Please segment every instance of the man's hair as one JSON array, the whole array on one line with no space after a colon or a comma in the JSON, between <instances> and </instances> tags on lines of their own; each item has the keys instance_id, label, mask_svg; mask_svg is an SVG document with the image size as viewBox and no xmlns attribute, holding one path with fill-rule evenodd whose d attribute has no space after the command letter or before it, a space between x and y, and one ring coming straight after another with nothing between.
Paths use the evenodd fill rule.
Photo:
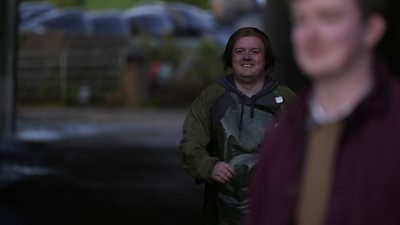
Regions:
<instances>
[{"instance_id":1,"label":"man's hair","mask_svg":"<svg viewBox=\"0 0 400 225\"><path fill-rule=\"evenodd\" d=\"M261 40L264 46L265 63L265 69L266 71L274 66L275 62L275 59L273 55L272 49L271 42L268 36L262 31L254 27L243 27L234 32L229 39L225 48L222 58L224 69L227 70L228 68L232 68L232 54L233 48L238 39L242 37L249 37L247 36L257 37Z\"/></svg>"},{"instance_id":2,"label":"man's hair","mask_svg":"<svg viewBox=\"0 0 400 225\"><path fill-rule=\"evenodd\" d=\"M387 1L385 0L354 0L359 8L362 16L365 18L374 13L378 13L379 14L385 16L387 12ZM295 0L286 0L286 2L288 5Z\"/></svg>"},{"instance_id":3,"label":"man's hair","mask_svg":"<svg viewBox=\"0 0 400 225\"><path fill-rule=\"evenodd\" d=\"M386 0L355 0L360 9L362 16L365 18L372 14L377 13L383 16L387 15L386 14L387 6Z\"/></svg>"}]
</instances>

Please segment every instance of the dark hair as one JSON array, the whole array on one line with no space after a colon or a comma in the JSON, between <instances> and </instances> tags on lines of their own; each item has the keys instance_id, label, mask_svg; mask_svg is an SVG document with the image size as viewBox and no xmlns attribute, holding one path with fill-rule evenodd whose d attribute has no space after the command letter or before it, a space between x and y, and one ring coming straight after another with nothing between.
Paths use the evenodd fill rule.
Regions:
<instances>
[{"instance_id":1,"label":"dark hair","mask_svg":"<svg viewBox=\"0 0 400 225\"><path fill-rule=\"evenodd\" d=\"M224 70L227 70L228 68L232 68L232 54L233 48L238 39L242 37L251 36L257 37L263 42L265 54L265 63L266 61L265 69L266 71L272 67L274 66L275 62L275 57L274 59L271 43L269 37L262 31L254 27L244 27L235 31L231 36L228 41L223 54L222 57L223 64L224 66Z\"/></svg>"},{"instance_id":2,"label":"dark hair","mask_svg":"<svg viewBox=\"0 0 400 225\"><path fill-rule=\"evenodd\" d=\"M385 16L387 12L387 1L385 0L355 0L355 2L359 8L362 16L365 18L372 14L373 13L377 13L382 15ZM286 2L288 5L295 0L286 0Z\"/></svg>"},{"instance_id":3,"label":"dark hair","mask_svg":"<svg viewBox=\"0 0 400 225\"><path fill-rule=\"evenodd\" d=\"M368 17L369 15L373 13L377 13L384 16L386 15L387 8L386 4L387 6L386 0L356 0L356 2L360 9L361 13L364 18Z\"/></svg>"}]
</instances>

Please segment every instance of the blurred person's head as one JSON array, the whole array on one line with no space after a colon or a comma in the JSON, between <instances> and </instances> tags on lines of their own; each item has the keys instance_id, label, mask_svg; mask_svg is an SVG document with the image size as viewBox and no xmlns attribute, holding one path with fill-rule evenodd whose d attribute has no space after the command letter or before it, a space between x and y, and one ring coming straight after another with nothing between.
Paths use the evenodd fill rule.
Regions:
<instances>
[{"instance_id":1,"label":"blurred person's head","mask_svg":"<svg viewBox=\"0 0 400 225\"><path fill-rule=\"evenodd\" d=\"M384 4L383 0L289 0L292 24L292 32L291 37L294 49L294 56L300 68L306 75L312 79L316 79L325 78L342 74L347 74L361 62L365 62L372 59L375 48L385 33L386 23L383 14Z\"/></svg>"},{"instance_id":2,"label":"blurred person's head","mask_svg":"<svg viewBox=\"0 0 400 225\"><path fill-rule=\"evenodd\" d=\"M244 27L234 32L228 41L222 57L225 70L226 69L233 69L234 78L245 83L253 82L257 80L264 79L267 70L271 68L275 63L272 51L270 39L265 33L258 29L253 27Z\"/></svg>"}]
</instances>

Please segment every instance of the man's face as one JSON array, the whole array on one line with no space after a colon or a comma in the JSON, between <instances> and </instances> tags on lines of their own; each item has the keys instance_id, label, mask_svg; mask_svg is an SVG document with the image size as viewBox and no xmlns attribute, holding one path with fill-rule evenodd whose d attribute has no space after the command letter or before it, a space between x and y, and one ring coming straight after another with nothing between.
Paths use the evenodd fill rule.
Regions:
<instances>
[{"instance_id":1,"label":"man's face","mask_svg":"<svg viewBox=\"0 0 400 225\"><path fill-rule=\"evenodd\" d=\"M240 82L245 83L253 83L259 81L265 74L265 64L266 66L265 57L265 52L263 43L258 37L252 36L245 36L238 39L234 45L232 52L232 66L235 79Z\"/></svg>"},{"instance_id":2,"label":"man's face","mask_svg":"<svg viewBox=\"0 0 400 225\"><path fill-rule=\"evenodd\" d=\"M355 0L292 0L291 7L292 23L292 42L294 47L295 57L300 67L304 73L312 79L317 79L329 76L340 74L347 70L353 63L355 59L362 57L366 50L365 37L365 26L357 6Z\"/></svg>"}]
</instances>

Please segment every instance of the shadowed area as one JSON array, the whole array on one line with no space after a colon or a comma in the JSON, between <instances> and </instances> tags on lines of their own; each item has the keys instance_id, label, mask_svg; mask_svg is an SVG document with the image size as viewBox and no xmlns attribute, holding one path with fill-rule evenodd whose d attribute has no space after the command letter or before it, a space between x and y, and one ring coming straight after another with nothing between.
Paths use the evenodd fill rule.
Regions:
<instances>
[{"instance_id":1,"label":"shadowed area","mask_svg":"<svg viewBox=\"0 0 400 225\"><path fill-rule=\"evenodd\" d=\"M151 113L138 113L127 112L122 114L114 113L108 115L103 111L81 111L81 117L73 117L71 111L69 120L49 116L42 128L55 132L62 133L62 121L69 121L66 125L77 124L81 121L91 122L91 127L95 132L77 137L73 135L55 140L22 140L3 143L1 147L2 151L0 206L0 224L176 224L200 224L201 213L202 187L197 185L181 168L178 148L179 132L183 114L170 112L162 114L154 113L157 118L151 118ZM19 133L35 128L31 124L37 123L43 115L44 111L39 115L32 109L25 109L19 116ZM101 128L108 126L116 128L103 133ZM164 124L160 122L161 117L170 122ZM170 140L154 144L158 139ZM149 123L143 129L139 129L145 122ZM57 129L50 125L58 122Z\"/></svg>"}]
</instances>

